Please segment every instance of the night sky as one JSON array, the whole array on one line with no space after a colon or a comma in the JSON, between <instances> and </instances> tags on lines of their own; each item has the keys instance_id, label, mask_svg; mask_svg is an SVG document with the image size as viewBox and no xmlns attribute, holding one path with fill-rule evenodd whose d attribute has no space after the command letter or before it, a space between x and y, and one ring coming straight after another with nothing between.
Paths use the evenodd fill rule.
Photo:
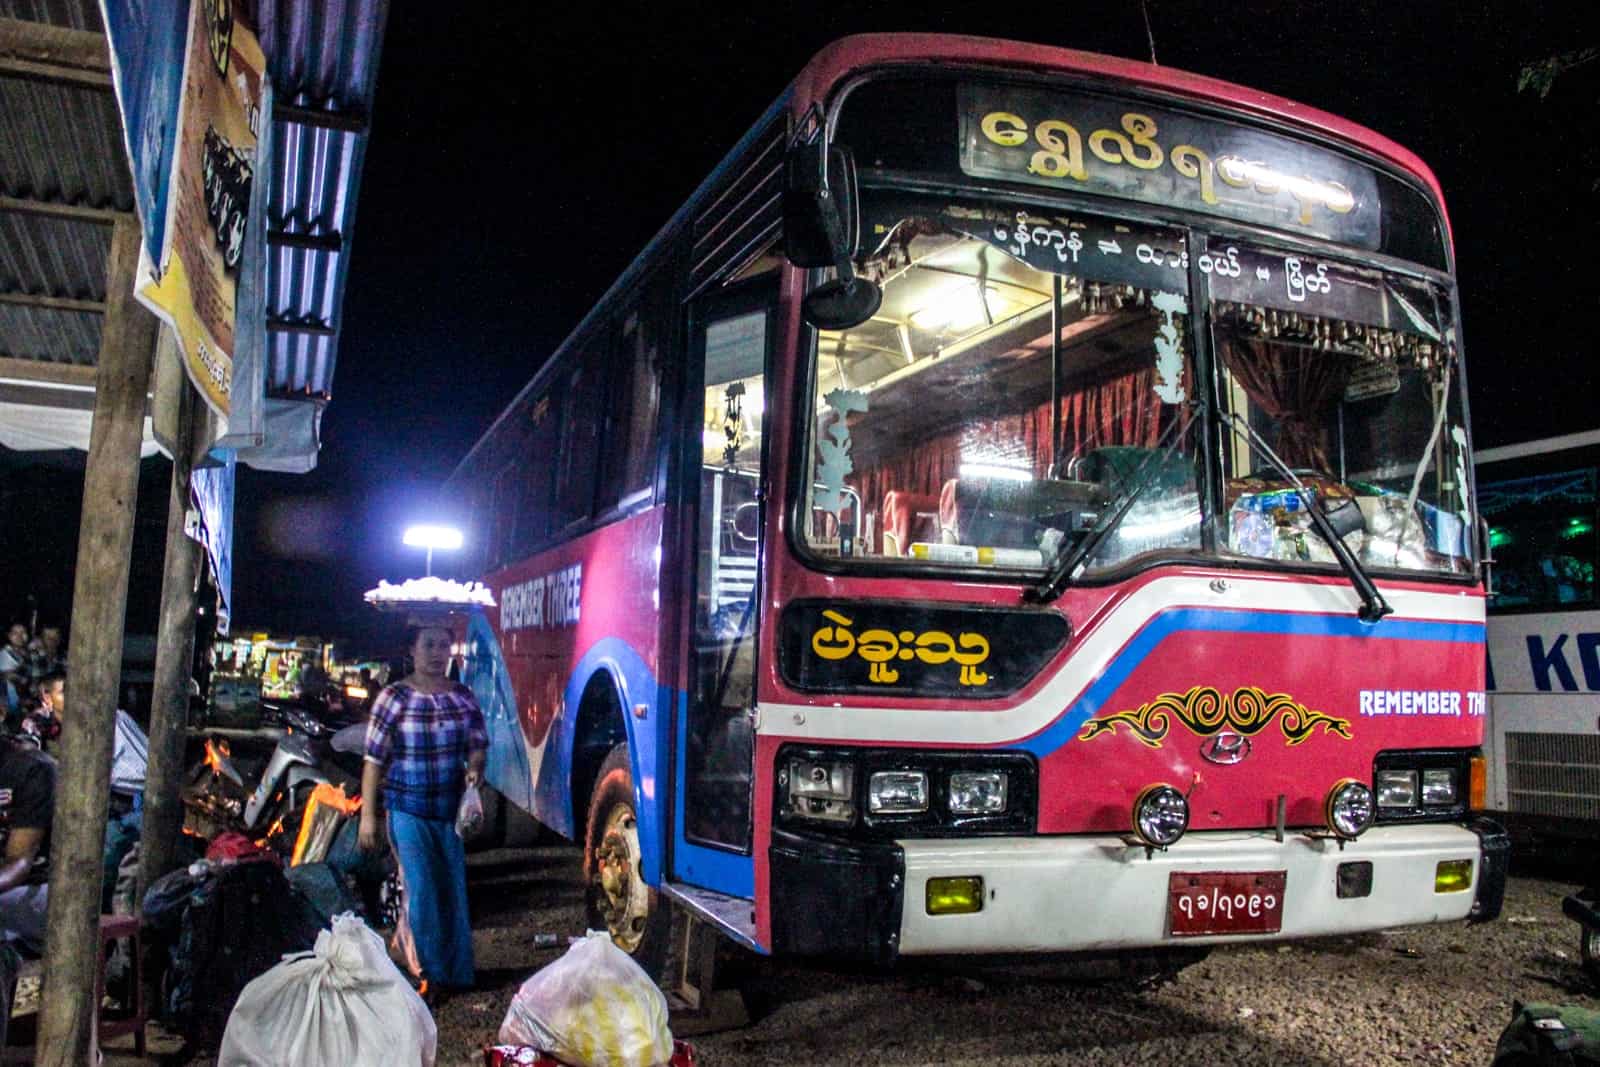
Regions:
<instances>
[{"instance_id":1,"label":"night sky","mask_svg":"<svg viewBox=\"0 0 1600 1067\"><path fill-rule=\"evenodd\" d=\"M571 328L814 52L837 37L861 31L926 30L1008 37L1148 60L1146 29L1137 4L1008 5L770 5L761 14L587 5L393 5L356 221L339 359L319 470L303 477L240 472L233 616L238 627L352 636L371 646L382 630L359 594L378 580L422 573L422 553L399 545L401 527L428 516L436 487ZM1419 153L1441 178L1456 237L1474 431L1479 447L1592 427L1596 241L1600 156L1595 149L1598 62L1559 81L1547 100L1516 89L1522 63L1589 43L1550 6L1542 17L1528 3L1151 3L1149 7L1159 62L1290 97L1372 127Z\"/></svg>"}]
</instances>

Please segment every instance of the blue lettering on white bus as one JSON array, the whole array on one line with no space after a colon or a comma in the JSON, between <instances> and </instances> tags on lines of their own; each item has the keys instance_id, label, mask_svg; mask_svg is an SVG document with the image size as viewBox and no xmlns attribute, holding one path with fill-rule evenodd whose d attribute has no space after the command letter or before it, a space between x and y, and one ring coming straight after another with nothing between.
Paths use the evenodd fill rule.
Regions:
<instances>
[{"instance_id":1,"label":"blue lettering on white bus","mask_svg":"<svg viewBox=\"0 0 1600 1067\"><path fill-rule=\"evenodd\" d=\"M1543 635L1527 635L1525 639L1528 650L1530 671L1535 688L1541 691L1554 691L1557 683L1561 691L1578 692L1580 687L1565 648L1569 638L1573 638L1583 676L1583 689L1600 692L1600 632L1580 632L1575 634L1558 634L1548 646ZM1490 677L1492 687L1492 663Z\"/></svg>"}]
</instances>

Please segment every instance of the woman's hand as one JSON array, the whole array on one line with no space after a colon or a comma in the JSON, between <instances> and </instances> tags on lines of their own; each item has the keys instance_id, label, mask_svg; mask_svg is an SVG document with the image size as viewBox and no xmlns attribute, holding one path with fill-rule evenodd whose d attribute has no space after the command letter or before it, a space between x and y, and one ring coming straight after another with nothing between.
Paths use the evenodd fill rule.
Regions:
<instances>
[{"instance_id":1,"label":"woman's hand","mask_svg":"<svg viewBox=\"0 0 1600 1067\"><path fill-rule=\"evenodd\" d=\"M376 816L370 814L364 809L360 817L358 836L358 845L360 850L365 853L376 853L382 850L384 843L382 828Z\"/></svg>"}]
</instances>

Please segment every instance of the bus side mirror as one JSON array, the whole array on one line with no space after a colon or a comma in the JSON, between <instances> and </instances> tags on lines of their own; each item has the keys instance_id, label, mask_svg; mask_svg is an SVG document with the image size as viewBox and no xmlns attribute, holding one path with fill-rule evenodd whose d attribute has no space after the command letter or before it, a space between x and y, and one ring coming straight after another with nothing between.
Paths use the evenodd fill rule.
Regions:
<instances>
[{"instance_id":1,"label":"bus side mirror","mask_svg":"<svg viewBox=\"0 0 1600 1067\"><path fill-rule=\"evenodd\" d=\"M805 297L801 308L807 323L822 330L841 330L856 327L876 313L882 301L882 292L875 282L856 276L851 261L859 239L859 216L854 159L846 148L837 145L825 151L820 143L794 145L786 161L783 203L785 255L796 265L804 268L835 267L836 276L820 284Z\"/></svg>"}]
</instances>

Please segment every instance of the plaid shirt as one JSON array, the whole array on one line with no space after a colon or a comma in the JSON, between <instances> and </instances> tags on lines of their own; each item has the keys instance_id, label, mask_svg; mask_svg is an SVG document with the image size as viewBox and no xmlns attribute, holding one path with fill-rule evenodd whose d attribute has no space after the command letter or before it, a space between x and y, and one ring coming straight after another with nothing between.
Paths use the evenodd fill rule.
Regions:
<instances>
[{"instance_id":1,"label":"plaid shirt","mask_svg":"<svg viewBox=\"0 0 1600 1067\"><path fill-rule=\"evenodd\" d=\"M366 734L365 759L385 768L384 791L386 808L425 818L454 820L464 787L465 763L470 753L487 750L485 721L471 691L458 683L438 694L423 693L401 682L385 688L374 701Z\"/></svg>"}]
</instances>

